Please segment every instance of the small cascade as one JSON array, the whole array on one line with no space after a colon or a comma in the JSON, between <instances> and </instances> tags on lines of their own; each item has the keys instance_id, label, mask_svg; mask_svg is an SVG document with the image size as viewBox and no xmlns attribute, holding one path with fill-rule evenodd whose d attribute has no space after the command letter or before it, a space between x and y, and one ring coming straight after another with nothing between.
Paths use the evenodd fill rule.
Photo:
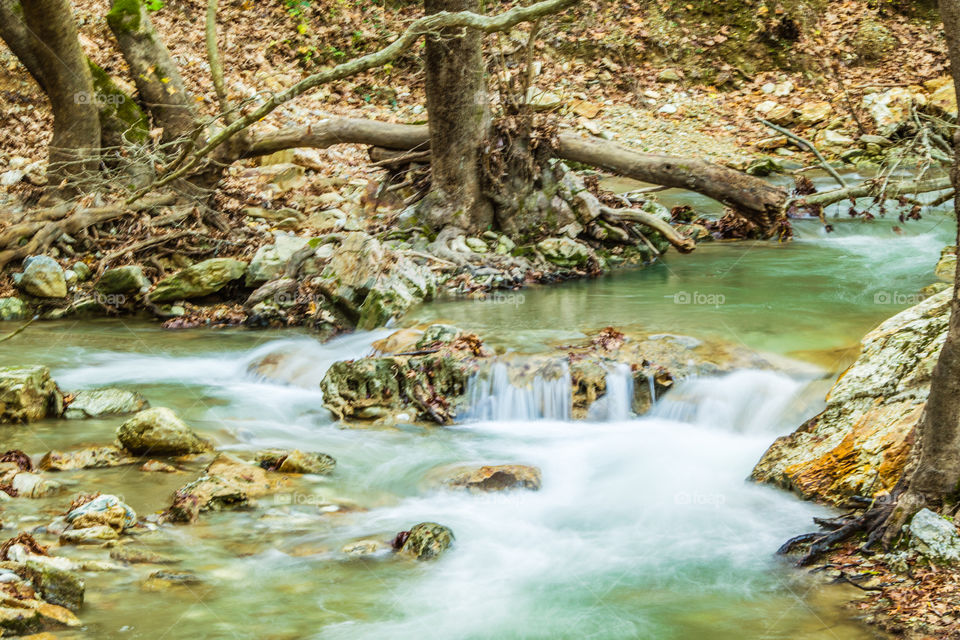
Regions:
<instances>
[{"instance_id":1,"label":"small cascade","mask_svg":"<svg viewBox=\"0 0 960 640\"><path fill-rule=\"evenodd\" d=\"M784 430L784 424L795 424L796 419L786 415L796 408L791 405L806 383L779 372L751 370L743 370L719 376L689 378L681 382L667 395L652 407L648 417L659 418L732 432L747 433L776 433Z\"/></svg>"},{"instance_id":2,"label":"small cascade","mask_svg":"<svg viewBox=\"0 0 960 640\"><path fill-rule=\"evenodd\" d=\"M632 408L634 392L634 381L629 365L622 363L616 363L606 367L606 394L593 403L588 412L588 420L597 422L604 421L611 422L629 420L632 416Z\"/></svg>"},{"instance_id":3,"label":"small cascade","mask_svg":"<svg viewBox=\"0 0 960 640\"><path fill-rule=\"evenodd\" d=\"M468 410L465 417L469 420L490 421L530 421L544 419L566 421L571 419L572 397L572 380L566 360L541 369L524 384L517 384L511 378L510 366L505 362L496 362L489 370L473 375L468 386Z\"/></svg>"}]
</instances>

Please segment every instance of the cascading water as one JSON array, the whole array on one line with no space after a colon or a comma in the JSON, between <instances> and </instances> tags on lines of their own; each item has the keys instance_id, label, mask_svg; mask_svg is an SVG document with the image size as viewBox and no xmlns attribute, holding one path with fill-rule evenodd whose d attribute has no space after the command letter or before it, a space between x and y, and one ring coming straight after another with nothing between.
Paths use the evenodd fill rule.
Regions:
<instances>
[{"instance_id":1,"label":"cascading water","mask_svg":"<svg viewBox=\"0 0 960 640\"><path fill-rule=\"evenodd\" d=\"M627 420L631 417L634 392L634 383L630 366L623 363L617 363L606 366L606 394L597 400L588 410L588 421L620 421Z\"/></svg>"},{"instance_id":2,"label":"cascading water","mask_svg":"<svg viewBox=\"0 0 960 640\"><path fill-rule=\"evenodd\" d=\"M545 419L570 420L572 400L572 383L569 367L565 361L552 363L547 372L536 374L523 386L516 385L511 379L510 364L501 361L493 364L488 370L477 373L470 380L468 386L468 409L465 416L466 420L491 420L496 421L511 420L528 421Z\"/></svg>"}]
</instances>

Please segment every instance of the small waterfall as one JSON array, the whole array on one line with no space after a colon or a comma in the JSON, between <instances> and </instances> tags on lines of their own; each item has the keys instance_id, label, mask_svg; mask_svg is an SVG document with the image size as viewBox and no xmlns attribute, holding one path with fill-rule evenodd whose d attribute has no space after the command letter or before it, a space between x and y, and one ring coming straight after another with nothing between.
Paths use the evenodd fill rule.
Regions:
<instances>
[{"instance_id":1,"label":"small waterfall","mask_svg":"<svg viewBox=\"0 0 960 640\"><path fill-rule=\"evenodd\" d=\"M629 365L622 363L615 363L606 367L606 393L591 406L588 412L588 421L622 421L629 420L632 416L632 409L634 390L634 383L632 373Z\"/></svg>"},{"instance_id":2,"label":"small waterfall","mask_svg":"<svg viewBox=\"0 0 960 640\"><path fill-rule=\"evenodd\" d=\"M694 377L682 381L666 396L652 407L648 417L660 418L739 433L775 433L783 430L784 423L795 424L797 419L789 414L796 410L801 414L803 408L791 406L806 383L782 373L772 371L742 370L720 376Z\"/></svg>"},{"instance_id":3,"label":"small waterfall","mask_svg":"<svg viewBox=\"0 0 960 640\"><path fill-rule=\"evenodd\" d=\"M465 416L468 420L515 421L530 421L544 419L566 421L571 419L572 395L572 384L570 372L565 360L535 374L527 384L518 387L511 379L509 365L504 362L497 362L487 371L478 373L471 378L468 387L469 408Z\"/></svg>"}]
</instances>

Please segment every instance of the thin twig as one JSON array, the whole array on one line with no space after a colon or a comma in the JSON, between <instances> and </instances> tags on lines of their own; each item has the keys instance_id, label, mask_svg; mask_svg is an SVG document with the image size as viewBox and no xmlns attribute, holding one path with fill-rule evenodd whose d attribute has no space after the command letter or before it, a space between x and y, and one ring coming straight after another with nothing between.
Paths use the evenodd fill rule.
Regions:
<instances>
[{"instance_id":1,"label":"thin twig","mask_svg":"<svg viewBox=\"0 0 960 640\"><path fill-rule=\"evenodd\" d=\"M799 136L788 130L762 118L756 119L763 124L802 145L808 148L816 157L823 168L839 183L842 188L847 188L848 186L839 174L826 160L813 144L808 140Z\"/></svg>"}]
</instances>

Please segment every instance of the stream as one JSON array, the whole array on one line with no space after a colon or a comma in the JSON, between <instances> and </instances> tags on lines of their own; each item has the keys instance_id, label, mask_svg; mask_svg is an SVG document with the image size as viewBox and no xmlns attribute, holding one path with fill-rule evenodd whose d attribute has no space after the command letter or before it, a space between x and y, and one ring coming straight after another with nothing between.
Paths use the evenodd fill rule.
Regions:
<instances>
[{"instance_id":1,"label":"stream","mask_svg":"<svg viewBox=\"0 0 960 640\"><path fill-rule=\"evenodd\" d=\"M342 429L323 407L317 384L332 361L363 356L388 330L344 336L323 345L297 331L195 330L169 333L143 321L99 320L41 323L0 347L0 364L47 364L65 390L112 385L140 390L154 406L167 406L227 452L279 447L327 452L339 461L330 477L306 476L253 511L203 515L197 525L166 527L140 535L140 545L181 561L169 570L197 572L203 582L189 587L147 592L140 585L157 566L135 565L128 570L86 574L85 631L59 632L56 638L442 638L857 639L874 637L840 606L857 593L827 588L773 555L783 540L810 529L812 517L831 513L780 490L744 481L768 444L822 409L825 392L866 331L916 301L954 227L944 210L894 231L896 221L838 222L830 235L815 221L796 222L794 243L748 242L704 244L688 257L671 253L663 263L592 280L490 295L486 300L436 301L412 311L400 326L443 321L474 331L499 350L536 351L604 326L723 339L809 363L809 374L750 371L683 381L642 418L630 417L627 404L610 409L602 422L563 421L564 390L540 389L558 408L542 420L530 412L531 396L521 392L497 396L496 405L451 428ZM164 509L172 492L196 475L143 473L135 466L58 474L73 492L96 490L119 495L141 515ZM432 468L453 463L532 464L542 469L543 490L479 495L438 491L427 482ZM433 564L388 557L347 558L339 549L351 541L392 536L422 520L444 523L457 535L453 549ZM6 447L34 453L111 441L119 420L47 421L5 429ZM4 502L4 527L43 525L66 506L62 497ZM286 364L297 386L272 384L249 375L248 365L277 350L296 355ZM105 551L63 548L63 556L104 559Z\"/></svg>"}]
</instances>

